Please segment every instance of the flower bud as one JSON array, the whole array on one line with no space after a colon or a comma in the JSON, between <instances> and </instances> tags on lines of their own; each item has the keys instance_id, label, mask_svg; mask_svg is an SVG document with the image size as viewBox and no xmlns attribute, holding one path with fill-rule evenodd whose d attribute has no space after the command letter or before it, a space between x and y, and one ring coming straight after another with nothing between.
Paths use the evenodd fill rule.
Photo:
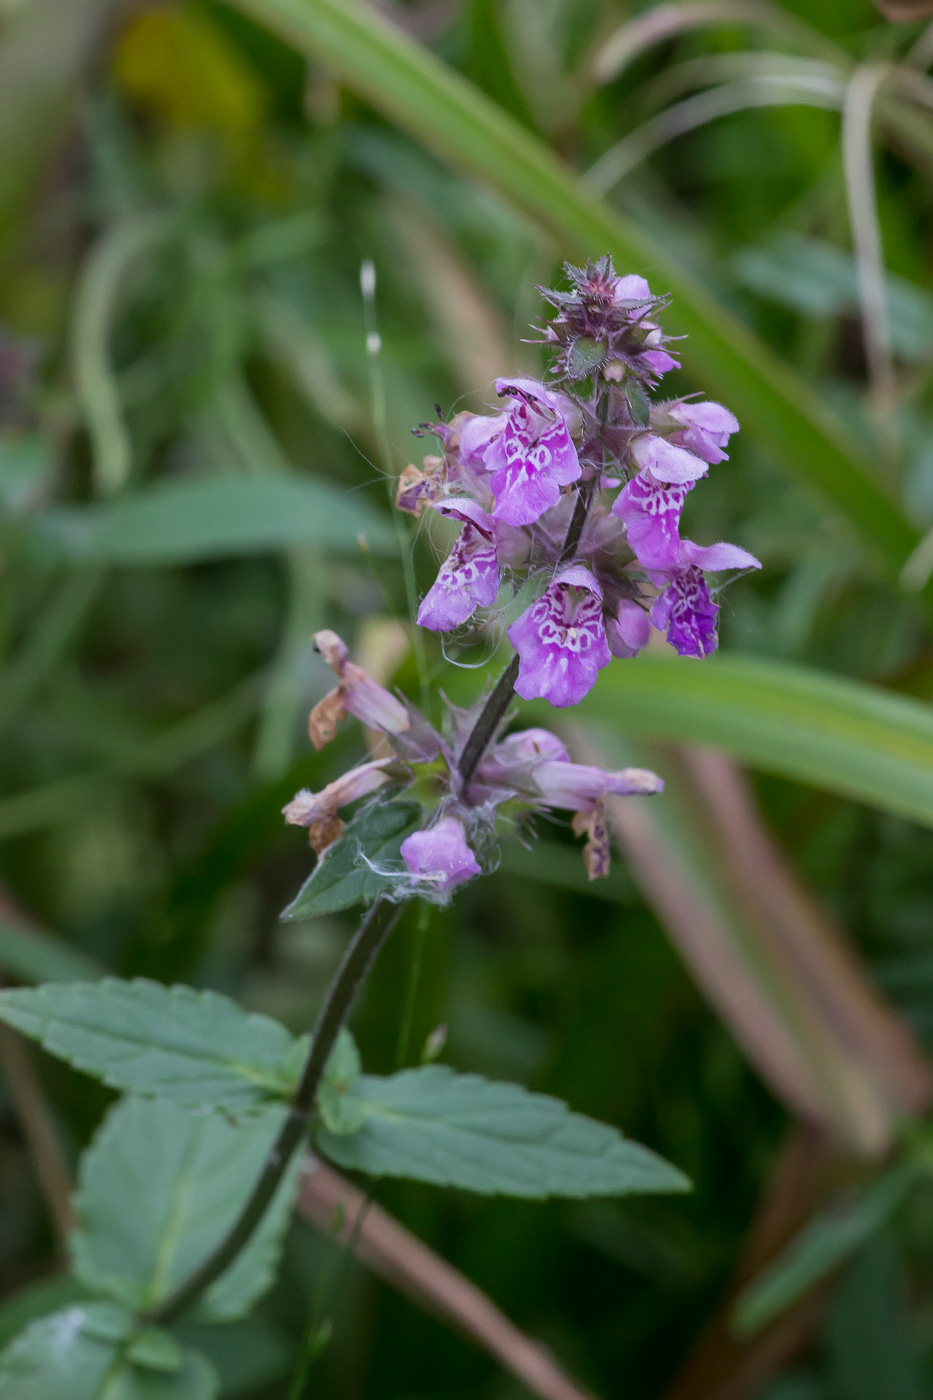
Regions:
<instances>
[{"instance_id":1,"label":"flower bud","mask_svg":"<svg viewBox=\"0 0 933 1400\"><path fill-rule=\"evenodd\" d=\"M361 667L349 661L346 644L332 631L325 629L315 634L314 645L339 677L339 684L316 705L309 716L309 735L316 748L320 750L335 736L337 723L349 712L369 728L388 734L397 734L409 729L410 721L406 707L393 695L369 676Z\"/></svg>"},{"instance_id":2,"label":"flower bud","mask_svg":"<svg viewBox=\"0 0 933 1400\"><path fill-rule=\"evenodd\" d=\"M443 902L456 886L481 873L481 869L466 841L464 827L456 817L446 817L427 830L419 831L408 837L401 845L401 855L416 884L429 886Z\"/></svg>"},{"instance_id":3,"label":"flower bud","mask_svg":"<svg viewBox=\"0 0 933 1400\"><path fill-rule=\"evenodd\" d=\"M344 824L337 816L338 809L369 793L388 781L389 776L384 770L392 760L382 759L372 761L349 771L317 793L303 788L282 810L286 823L308 828L310 843L318 854L340 836Z\"/></svg>"},{"instance_id":4,"label":"flower bud","mask_svg":"<svg viewBox=\"0 0 933 1400\"><path fill-rule=\"evenodd\" d=\"M547 805L588 813L605 794L628 795L646 795L660 792L663 788L663 781L655 773L639 768L626 768L612 773L595 766L550 760L545 760L534 769L533 778Z\"/></svg>"}]
</instances>

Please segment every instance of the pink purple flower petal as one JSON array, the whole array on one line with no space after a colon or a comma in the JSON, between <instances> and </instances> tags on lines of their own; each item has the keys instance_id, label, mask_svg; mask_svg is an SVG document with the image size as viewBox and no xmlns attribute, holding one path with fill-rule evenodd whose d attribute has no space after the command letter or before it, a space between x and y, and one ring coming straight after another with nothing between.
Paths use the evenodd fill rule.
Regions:
<instances>
[{"instance_id":1,"label":"pink purple flower petal","mask_svg":"<svg viewBox=\"0 0 933 1400\"><path fill-rule=\"evenodd\" d=\"M451 630L466 621L478 607L489 607L495 602L499 581L499 571L495 537L495 521L478 505L465 497L436 503L434 508L442 515L462 521L462 529L453 549L438 573L436 581L423 600L418 613L418 625L434 631Z\"/></svg>"},{"instance_id":2,"label":"pink purple flower petal","mask_svg":"<svg viewBox=\"0 0 933 1400\"><path fill-rule=\"evenodd\" d=\"M341 807L367 794L388 781L388 776L384 770L392 760L379 758L348 771L317 793L303 788L282 810L285 820L289 824L308 827L332 815Z\"/></svg>"},{"instance_id":3,"label":"pink purple flower petal","mask_svg":"<svg viewBox=\"0 0 933 1400\"><path fill-rule=\"evenodd\" d=\"M703 571L715 572L727 569L761 568L760 562L745 549L724 542L705 547L686 540L681 542L680 567L652 607L651 624L666 632L668 643L681 655L701 659L711 654L718 645L716 626L719 606L713 602Z\"/></svg>"},{"instance_id":4,"label":"pink purple flower petal","mask_svg":"<svg viewBox=\"0 0 933 1400\"><path fill-rule=\"evenodd\" d=\"M337 723L347 714L353 715L368 727L387 734L400 734L409 728L410 720L406 707L362 668L349 660L347 646L338 635L327 628L315 634L314 645L335 672L340 683L313 708L309 717L309 735L318 750L335 736Z\"/></svg>"},{"instance_id":5,"label":"pink purple flower petal","mask_svg":"<svg viewBox=\"0 0 933 1400\"><path fill-rule=\"evenodd\" d=\"M515 526L531 524L559 501L560 487L578 479L582 471L566 420L566 406L562 397L533 380L521 378L511 380L501 379L496 382L497 393L510 398L510 406L504 429L490 444L485 454L486 468L492 472L491 486L496 502L493 515L505 524Z\"/></svg>"},{"instance_id":6,"label":"pink purple flower petal","mask_svg":"<svg viewBox=\"0 0 933 1400\"><path fill-rule=\"evenodd\" d=\"M651 626L649 614L645 609L631 599L621 599L615 617L607 616L605 621L607 641L611 652L614 657L622 659L629 659L635 656L647 645L650 638Z\"/></svg>"},{"instance_id":7,"label":"pink purple flower petal","mask_svg":"<svg viewBox=\"0 0 933 1400\"><path fill-rule=\"evenodd\" d=\"M611 656L606 639L602 613L602 590L590 570L575 564L564 570L552 583L541 597L524 612L508 630L508 636L520 657L520 667L514 690L524 699L543 698L559 708L577 704L592 687L601 668L609 664Z\"/></svg>"},{"instance_id":8,"label":"pink purple flower petal","mask_svg":"<svg viewBox=\"0 0 933 1400\"><path fill-rule=\"evenodd\" d=\"M663 782L655 773L639 768L627 768L612 772L593 766L563 761L545 760L534 769L534 779L547 805L577 811L590 811L598 800L608 793L620 795L644 795L659 792L663 789Z\"/></svg>"},{"instance_id":9,"label":"pink purple flower petal","mask_svg":"<svg viewBox=\"0 0 933 1400\"><path fill-rule=\"evenodd\" d=\"M707 474L708 464L694 454L654 433L643 433L632 442L632 456L639 469L650 471L657 481L667 484L691 484Z\"/></svg>"},{"instance_id":10,"label":"pink purple flower petal","mask_svg":"<svg viewBox=\"0 0 933 1400\"><path fill-rule=\"evenodd\" d=\"M612 505L612 514L624 521L628 541L639 563L649 569L665 570L677 568L680 547L679 524L683 505L692 483L670 485L658 480L650 470L642 470L625 486Z\"/></svg>"},{"instance_id":11,"label":"pink purple flower petal","mask_svg":"<svg viewBox=\"0 0 933 1400\"><path fill-rule=\"evenodd\" d=\"M724 449L728 444L730 436L739 430L739 422L732 413L720 404L709 401L679 403L667 406L666 413L677 422L684 425L683 429L674 434L674 441L712 465L728 459Z\"/></svg>"}]
</instances>

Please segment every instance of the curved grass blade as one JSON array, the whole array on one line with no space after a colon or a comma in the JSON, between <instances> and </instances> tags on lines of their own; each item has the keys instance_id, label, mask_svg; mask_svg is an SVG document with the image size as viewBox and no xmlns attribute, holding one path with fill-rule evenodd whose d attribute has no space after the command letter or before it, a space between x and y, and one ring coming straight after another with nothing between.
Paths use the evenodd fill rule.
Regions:
<instances>
[{"instance_id":1,"label":"curved grass blade","mask_svg":"<svg viewBox=\"0 0 933 1400\"><path fill-rule=\"evenodd\" d=\"M724 656L699 664L671 655L651 653L610 668L578 709L580 718L598 720L630 737L719 747L752 766L831 791L933 826L933 709L919 701L866 684L793 665L745 656Z\"/></svg>"},{"instance_id":2,"label":"curved grass blade","mask_svg":"<svg viewBox=\"0 0 933 1400\"><path fill-rule=\"evenodd\" d=\"M219 476L162 484L102 505L61 507L36 517L36 533L43 542L74 560L125 566L173 565L280 550L292 545L325 544L334 551L357 552L361 534L372 553L393 553L397 545L391 528L369 503L319 479L281 474L254 478Z\"/></svg>"},{"instance_id":3,"label":"curved grass blade","mask_svg":"<svg viewBox=\"0 0 933 1400\"><path fill-rule=\"evenodd\" d=\"M689 97L656 114L608 149L585 174L585 184L595 194L605 195L640 163L668 143L689 132L731 114L757 107L809 106L836 111L841 105L844 89L838 81L780 76L776 78L755 77L728 82Z\"/></svg>"},{"instance_id":4,"label":"curved grass blade","mask_svg":"<svg viewBox=\"0 0 933 1400\"><path fill-rule=\"evenodd\" d=\"M844 52L819 31L777 5L770 4L763 0L691 0L691 3L662 3L626 22L603 42L592 61L592 75L598 83L610 83L648 49L699 28L740 25L764 30L783 40L787 40L803 52L833 61L845 58Z\"/></svg>"}]
</instances>

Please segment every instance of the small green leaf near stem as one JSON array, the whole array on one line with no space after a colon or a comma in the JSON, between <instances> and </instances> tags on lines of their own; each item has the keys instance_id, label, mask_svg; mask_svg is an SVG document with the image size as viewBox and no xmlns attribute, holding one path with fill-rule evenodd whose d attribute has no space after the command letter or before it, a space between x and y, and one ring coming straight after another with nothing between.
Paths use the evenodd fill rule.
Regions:
<instances>
[{"instance_id":1,"label":"small green leaf near stem","mask_svg":"<svg viewBox=\"0 0 933 1400\"><path fill-rule=\"evenodd\" d=\"M144 1317L146 1322L162 1324L181 1315L226 1271L248 1243L259 1224L307 1130L325 1065L359 988L377 954L399 916L402 906L380 898L368 911L345 954L329 990L313 1034L308 1056L288 1115L240 1215L225 1238L182 1286Z\"/></svg>"}]
</instances>

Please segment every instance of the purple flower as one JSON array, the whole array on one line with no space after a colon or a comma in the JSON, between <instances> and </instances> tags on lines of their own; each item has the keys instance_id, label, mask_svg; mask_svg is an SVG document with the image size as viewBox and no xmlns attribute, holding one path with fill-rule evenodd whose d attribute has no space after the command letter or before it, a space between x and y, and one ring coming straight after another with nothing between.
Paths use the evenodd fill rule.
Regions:
<instances>
[{"instance_id":1,"label":"purple flower","mask_svg":"<svg viewBox=\"0 0 933 1400\"><path fill-rule=\"evenodd\" d=\"M388 734L400 734L410 727L410 719L407 709L396 697L370 677L363 668L348 660L348 649L340 637L331 630L326 629L314 634L314 645L338 676L339 682L312 710L308 720L309 737L319 751L335 736L337 723L347 714L353 715L369 728Z\"/></svg>"},{"instance_id":2,"label":"purple flower","mask_svg":"<svg viewBox=\"0 0 933 1400\"><path fill-rule=\"evenodd\" d=\"M650 333L646 344L649 348L644 351L641 358L645 365L653 375L659 378L672 369L680 368L680 361L677 360L665 350L650 348L654 336L659 342L661 338L660 332L656 327Z\"/></svg>"},{"instance_id":3,"label":"purple flower","mask_svg":"<svg viewBox=\"0 0 933 1400\"><path fill-rule=\"evenodd\" d=\"M674 433L672 440L700 457L707 463L713 464L729 459L722 449L727 446L731 435L739 430L739 422L729 410L716 402L702 401L697 403L685 402L667 405L664 411L676 423L684 425L683 429Z\"/></svg>"},{"instance_id":4,"label":"purple flower","mask_svg":"<svg viewBox=\"0 0 933 1400\"><path fill-rule=\"evenodd\" d=\"M458 885L481 873L481 869L466 841L463 824L456 817L446 817L427 830L419 831L408 837L401 845L401 854L410 874L414 877L417 884L425 884L433 888L437 895L444 899Z\"/></svg>"},{"instance_id":5,"label":"purple flower","mask_svg":"<svg viewBox=\"0 0 933 1400\"><path fill-rule=\"evenodd\" d=\"M602 589L588 569L576 564L562 571L539 599L508 628L508 636L520 657L520 667L514 690L524 699L543 698L558 708L577 704L592 688L599 670L611 661L602 618Z\"/></svg>"},{"instance_id":6,"label":"purple flower","mask_svg":"<svg viewBox=\"0 0 933 1400\"><path fill-rule=\"evenodd\" d=\"M474 471L485 470L485 454L493 440L501 434L507 425L508 414L502 412L494 415L468 415L459 433L459 452L460 462L469 469Z\"/></svg>"},{"instance_id":7,"label":"purple flower","mask_svg":"<svg viewBox=\"0 0 933 1400\"><path fill-rule=\"evenodd\" d=\"M680 546L679 525L682 508L691 484L667 485L656 480L651 471L642 471L626 484L613 504L612 513L623 521L626 527L628 542L641 565L651 569L666 570L677 568Z\"/></svg>"},{"instance_id":8,"label":"purple flower","mask_svg":"<svg viewBox=\"0 0 933 1400\"><path fill-rule=\"evenodd\" d=\"M502 768L539 763L545 760L552 760L569 762L569 754L563 742L549 731L536 727L509 735L493 747L490 757Z\"/></svg>"},{"instance_id":9,"label":"purple flower","mask_svg":"<svg viewBox=\"0 0 933 1400\"><path fill-rule=\"evenodd\" d=\"M639 469L650 471L655 480L665 484L690 485L707 474L707 463L683 448L654 433L646 432L635 438L631 447L632 456Z\"/></svg>"},{"instance_id":10,"label":"purple flower","mask_svg":"<svg viewBox=\"0 0 933 1400\"><path fill-rule=\"evenodd\" d=\"M547 805L582 812L591 812L598 801L608 794L625 795L645 795L660 792L663 788L663 781L651 771L637 768L626 768L612 773L595 766L550 759L545 759L534 768L534 779Z\"/></svg>"},{"instance_id":11,"label":"purple flower","mask_svg":"<svg viewBox=\"0 0 933 1400\"><path fill-rule=\"evenodd\" d=\"M761 568L760 562L751 554L737 546L725 543L702 547L686 540L681 542L679 568L653 606L651 624L666 632L668 642L680 655L700 659L712 654L718 643L716 624L719 606L713 602L703 571L715 572L737 568Z\"/></svg>"},{"instance_id":12,"label":"purple flower","mask_svg":"<svg viewBox=\"0 0 933 1400\"><path fill-rule=\"evenodd\" d=\"M505 802L519 794L534 800L538 794L534 778L537 765L546 760L569 762L569 755L565 746L557 736L541 728L534 728L510 735L493 746L482 761L470 786L470 801Z\"/></svg>"},{"instance_id":13,"label":"purple flower","mask_svg":"<svg viewBox=\"0 0 933 1400\"><path fill-rule=\"evenodd\" d=\"M647 433L636 438L632 445L632 455L641 470L622 490L613 505L612 512L626 524L628 541L640 564L649 569L672 570L678 566L680 544L679 521L686 495L698 478L706 474L707 464L694 454L658 435Z\"/></svg>"},{"instance_id":14,"label":"purple flower","mask_svg":"<svg viewBox=\"0 0 933 1400\"><path fill-rule=\"evenodd\" d=\"M650 636L651 624L648 612L637 603L630 599L621 599L615 617L607 616L605 623L607 640L612 655L617 658L628 659L638 654L648 643Z\"/></svg>"},{"instance_id":15,"label":"purple flower","mask_svg":"<svg viewBox=\"0 0 933 1400\"><path fill-rule=\"evenodd\" d=\"M520 526L532 523L559 501L560 487L578 479L582 471L566 421L569 405L563 397L530 378L496 380L497 394L511 398L510 406L503 429L490 443L484 454L485 467L492 473L491 486L496 502L493 515L507 525Z\"/></svg>"},{"instance_id":16,"label":"purple flower","mask_svg":"<svg viewBox=\"0 0 933 1400\"><path fill-rule=\"evenodd\" d=\"M649 795L663 790L663 781L650 770L631 768L610 772L592 765L577 764L565 759L546 758L536 765L532 777L545 805L574 811L573 830L579 836L586 835L584 859L590 880L607 876L610 868L610 841L605 816L605 800L608 795Z\"/></svg>"},{"instance_id":17,"label":"purple flower","mask_svg":"<svg viewBox=\"0 0 933 1400\"><path fill-rule=\"evenodd\" d=\"M495 602L498 589L499 575L495 538L495 522L479 505L467 498L457 498L436 503L434 508L442 515L462 521L463 527L451 553L439 571L436 581L423 600L418 613L418 624L430 630L441 631L451 630L466 621L478 606L489 607Z\"/></svg>"},{"instance_id":18,"label":"purple flower","mask_svg":"<svg viewBox=\"0 0 933 1400\"><path fill-rule=\"evenodd\" d=\"M622 307L630 307L636 311L651 305L652 297L649 285L645 278L635 273L615 277L612 289L612 299L615 306Z\"/></svg>"}]
</instances>

